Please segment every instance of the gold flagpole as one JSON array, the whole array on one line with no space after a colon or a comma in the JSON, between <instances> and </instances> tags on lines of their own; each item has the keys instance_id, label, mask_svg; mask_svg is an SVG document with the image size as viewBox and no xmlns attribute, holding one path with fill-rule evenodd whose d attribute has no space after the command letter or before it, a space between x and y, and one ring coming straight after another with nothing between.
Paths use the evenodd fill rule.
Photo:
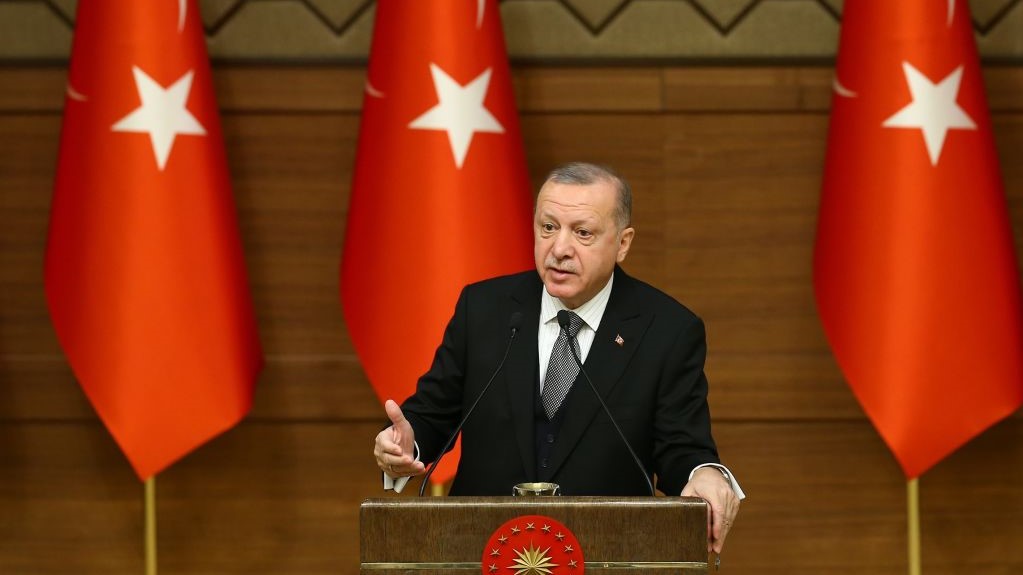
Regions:
<instances>
[{"instance_id":1,"label":"gold flagpole","mask_svg":"<svg viewBox=\"0 0 1023 575\"><path fill-rule=\"evenodd\" d=\"M908 517L908 533L909 575L921 575L920 523L918 477L907 481Z\"/></svg>"},{"instance_id":2,"label":"gold flagpole","mask_svg":"<svg viewBox=\"0 0 1023 575\"><path fill-rule=\"evenodd\" d=\"M145 562L145 571L146 575L157 575L157 548L156 525L155 488L155 476L152 476L145 481L144 496L145 503L144 532Z\"/></svg>"},{"instance_id":3,"label":"gold flagpole","mask_svg":"<svg viewBox=\"0 0 1023 575\"><path fill-rule=\"evenodd\" d=\"M444 495L444 484L440 483L433 483L431 486L431 495L437 497Z\"/></svg>"}]
</instances>

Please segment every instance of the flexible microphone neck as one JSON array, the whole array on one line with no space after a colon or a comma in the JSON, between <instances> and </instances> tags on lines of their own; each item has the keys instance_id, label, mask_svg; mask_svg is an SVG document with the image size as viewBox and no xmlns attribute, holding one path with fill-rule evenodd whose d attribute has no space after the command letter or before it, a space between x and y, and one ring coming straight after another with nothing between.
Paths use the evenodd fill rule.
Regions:
<instances>
[{"instance_id":1,"label":"flexible microphone neck","mask_svg":"<svg viewBox=\"0 0 1023 575\"><path fill-rule=\"evenodd\" d=\"M424 477L419 490L419 496L422 497L429 479L448 450L452 445L466 422L487 391L494 380L503 367L510 351L511 346L521 325L523 315L519 312L515 312L510 316L509 327L511 333L504 353L497 367L473 403L467 411L441 450L438 456L427 471Z\"/></svg>"},{"instance_id":2,"label":"flexible microphone neck","mask_svg":"<svg viewBox=\"0 0 1023 575\"><path fill-rule=\"evenodd\" d=\"M611 412L586 371L572 341L575 337L569 329L571 313L565 310L560 310L557 315L559 325L568 339L568 347L581 372L615 429L642 475L647 485L651 496L656 496L655 490L648 474Z\"/></svg>"}]
</instances>

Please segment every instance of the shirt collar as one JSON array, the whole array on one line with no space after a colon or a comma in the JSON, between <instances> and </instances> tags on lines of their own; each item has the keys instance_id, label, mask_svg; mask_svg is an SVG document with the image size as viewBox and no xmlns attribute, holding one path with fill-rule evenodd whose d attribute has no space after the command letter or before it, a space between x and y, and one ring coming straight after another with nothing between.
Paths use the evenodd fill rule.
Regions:
<instances>
[{"instance_id":1,"label":"shirt collar","mask_svg":"<svg viewBox=\"0 0 1023 575\"><path fill-rule=\"evenodd\" d=\"M586 325L595 332L598 328L609 300L613 282L614 274L612 274L604 287L591 299L572 311L579 315ZM558 311L570 309L558 299L550 295L544 286L542 290L540 318L541 325L556 321Z\"/></svg>"}]
</instances>

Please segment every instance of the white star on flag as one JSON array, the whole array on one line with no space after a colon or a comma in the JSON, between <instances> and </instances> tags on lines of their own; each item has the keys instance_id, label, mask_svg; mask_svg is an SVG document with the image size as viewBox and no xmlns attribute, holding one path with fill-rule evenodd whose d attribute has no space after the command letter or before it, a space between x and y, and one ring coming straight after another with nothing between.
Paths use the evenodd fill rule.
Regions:
<instances>
[{"instance_id":1,"label":"white star on flag","mask_svg":"<svg viewBox=\"0 0 1023 575\"><path fill-rule=\"evenodd\" d=\"M112 126L111 130L117 132L132 132L149 134L157 164L160 171L164 169L172 148L177 134L194 135L206 135L205 129L185 107L189 96L194 72L190 69L172 85L165 89L140 68L134 65L133 73L141 105Z\"/></svg>"},{"instance_id":2,"label":"white star on flag","mask_svg":"<svg viewBox=\"0 0 1023 575\"><path fill-rule=\"evenodd\" d=\"M963 71L962 64L938 83L934 83L908 62L904 60L903 67L907 83L913 98L912 102L884 121L882 125L889 128L916 128L921 129L931 164L936 166L940 157L948 130L953 129L963 129L976 130L976 124L956 102Z\"/></svg>"},{"instance_id":3,"label":"white star on flag","mask_svg":"<svg viewBox=\"0 0 1023 575\"><path fill-rule=\"evenodd\" d=\"M488 89L491 73L490 67L465 86L460 85L436 64L431 63L431 72L439 103L408 124L410 129L437 130L446 131L455 161L456 165L460 170L463 164L475 132L504 133L504 128L497 120L483 105Z\"/></svg>"}]
</instances>

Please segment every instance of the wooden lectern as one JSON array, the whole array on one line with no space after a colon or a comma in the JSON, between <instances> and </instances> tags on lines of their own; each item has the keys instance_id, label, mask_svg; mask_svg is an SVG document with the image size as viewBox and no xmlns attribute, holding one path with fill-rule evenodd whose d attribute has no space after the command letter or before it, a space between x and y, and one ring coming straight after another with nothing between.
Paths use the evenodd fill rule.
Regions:
<instances>
[{"instance_id":1,"label":"wooden lectern","mask_svg":"<svg viewBox=\"0 0 1023 575\"><path fill-rule=\"evenodd\" d=\"M363 575L407 574L454 575L489 572L499 575L531 572L525 568L517 571L490 561L484 562L485 554L505 557L512 556L529 563L525 546L516 546L514 537L525 530L541 530L547 526L544 521L526 523L517 519L524 516L543 516L563 525L570 532L567 539L560 538L545 547L560 547L566 541L577 540L579 548L570 550L577 557L582 554L585 573L605 573L609 575L655 575L708 573L709 557L707 549L707 505L702 499L686 497L554 497L465 497L385 498L364 500L360 510L360 539L361 571ZM562 555L548 566L532 572L555 575L578 573L577 565L568 565L566 559L574 555ZM505 540L498 543L496 531L512 526L517 531L506 531ZM534 557L548 549L536 549ZM557 529L547 531L553 538Z\"/></svg>"}]
</instances>

